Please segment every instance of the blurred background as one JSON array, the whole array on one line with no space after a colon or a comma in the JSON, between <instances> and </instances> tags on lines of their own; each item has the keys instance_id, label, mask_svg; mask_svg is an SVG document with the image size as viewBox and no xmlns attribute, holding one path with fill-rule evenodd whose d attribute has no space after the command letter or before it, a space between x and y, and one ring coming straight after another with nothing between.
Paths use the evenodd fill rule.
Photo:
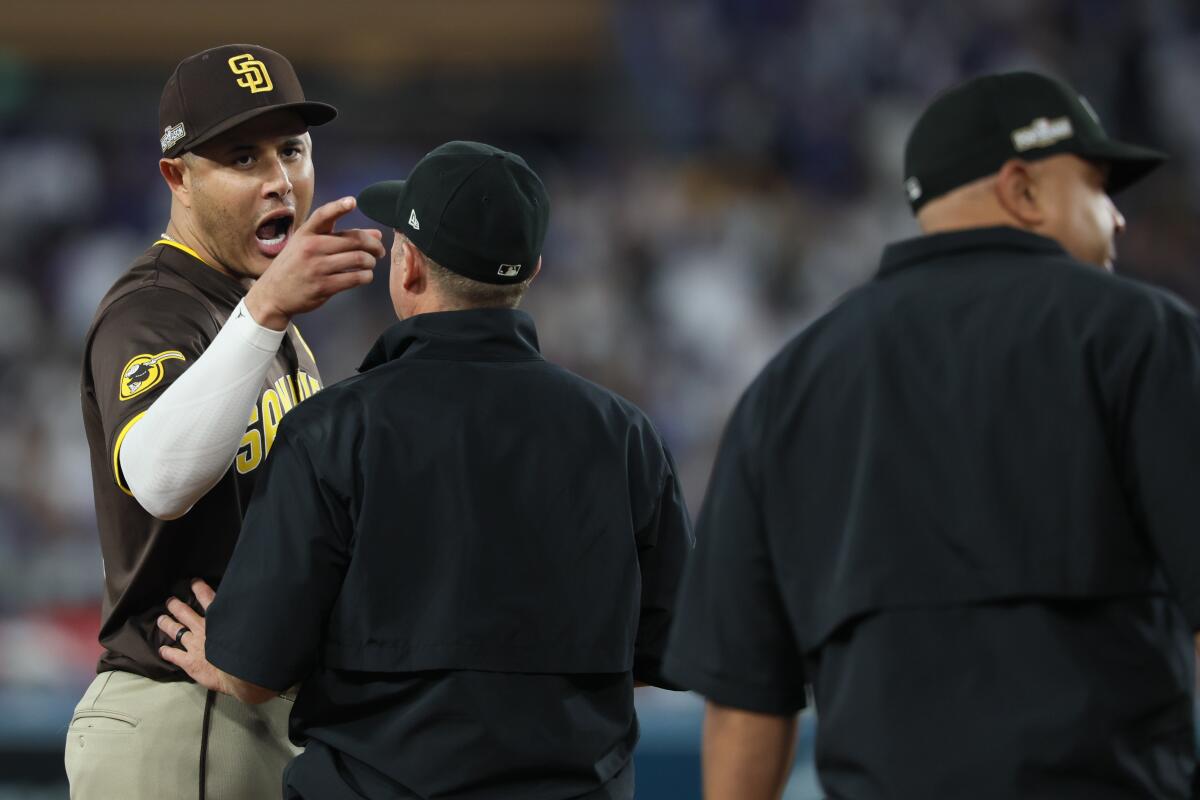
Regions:
<instances>
[{"instance_id":1,"label":"blurred background","mask_svg":"<svg viewBox=\"0 0 1200 800\"><path fill-rule=\"evenodd\" d=\"M884 243L916 234L900 185L903 140L916 115L937 91L979 72L1031 67L1064 77L1087 95L1111 133L1170 151L1172 164L1116 200L1129 220L1118 270L1200 301L1200 5L1191 0L396 0L316 4L95 2L43 0L5 7L0 40L0 798L65 798L61 750L71 711L95 670L101 577L87 454L79 409L79 362L83 336L104 290L165 227L169 198L156 169L158 93L177 60L212 45L246 40L278 49L294 63L309 96L340 107L337 121L314 132L318 203L356 192L371 181L403 176L423 153L449 138L482 140L523 154L547 184L554 206L543 271L524 306L535 316L546 356L635 400L655 420L680 463L692 512L698 511L721 426L741 390L774 351L851 288L871 278ZM699 700L647 690L637 698L644 733L638 756L639 798L698 797ZM382 280L299 320L328 384L351 374L376 336L393 320ZM813 717L806 715L790 800L820 797L811 773Z\"/></svg>"}]
</instances>

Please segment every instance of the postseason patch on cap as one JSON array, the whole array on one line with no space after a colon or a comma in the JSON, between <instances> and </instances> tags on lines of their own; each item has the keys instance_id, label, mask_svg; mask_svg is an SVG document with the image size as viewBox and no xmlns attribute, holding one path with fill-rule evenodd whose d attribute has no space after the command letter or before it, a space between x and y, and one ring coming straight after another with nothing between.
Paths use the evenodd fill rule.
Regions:
<instances>
[{"instance_id":1,"label":"postseason patch on cap","mask_svg":"<svg viewBox=\"0 0 1200 800\"><path fill-rule=\"evenodd\" d=\"M1017 152L1024 152L1031 149L1047 147L1070 138L1074 135L1074 129L1069 118L1062 116L1052 120L1044 117L1036 119L1027 126L1014 130L1011 135L1014 147Z\"/></svg>"},{"instance_id":2,"label":"postseason patch on cap","mask_svg":"<svg viewBox=\"0 0 1200 800\"><path fill-rule=\"evenodd\" d=\"M160 141L161 148L164 153L171 148L186 135L186 131L184 123L180 122L172 126L167 126L164 131Z\"/></svg>"}]
</instances>

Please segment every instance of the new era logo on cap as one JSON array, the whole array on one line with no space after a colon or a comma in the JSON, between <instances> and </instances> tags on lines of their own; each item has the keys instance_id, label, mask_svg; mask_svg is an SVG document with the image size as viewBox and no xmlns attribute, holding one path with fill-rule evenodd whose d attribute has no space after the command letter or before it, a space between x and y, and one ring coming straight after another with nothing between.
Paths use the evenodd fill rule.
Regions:
<instances>
[{"instance_id":1,"label":"new era logo on cap","mask_svg":"<svg viewBox=\"0 0 1200 800\"><path fill-rule=\"evenodd\" d=\"M415 209L411 209L408 221L408 225L416 230L420 230L420 225L415 213Z\"/></svg>"},{"instance_id":2,"label":"new era logo on cap","mask_svg":"<svg viewBox=\"0 0 1200 800\"><path fill-rule=\"evenodd\" d=\"M920 181L915 177L910 177L904 182L904 187L910 201L911 202L919 200L923 192Z\"/></svg>"}]
</instances>

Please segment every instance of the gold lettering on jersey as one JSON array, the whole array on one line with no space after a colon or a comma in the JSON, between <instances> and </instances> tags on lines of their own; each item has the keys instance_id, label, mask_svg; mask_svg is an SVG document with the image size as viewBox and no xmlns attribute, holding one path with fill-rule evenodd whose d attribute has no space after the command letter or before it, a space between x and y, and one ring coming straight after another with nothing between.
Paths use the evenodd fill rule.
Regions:
<instances>
[{"instance_id":1,"label":"gold lettering on jersey","mask_svg":"<svg viewBox=\"0 0 1200 800\"><path fill-rule=\"evenodd\" d=\"M228 63L231 71L238 76L237 85L248 90L252 93L267 92L273 90L273 84L265 64L249 53L245 53L229 58Z\"/></svg>"},{"instance_id":2,"label":"gold lettering on jersey","mask_svg":"<svg viewBox=\"0 0 1200 800\"><path fill-rule=\"evenodd\" d=\"M122 369L119 382L119 400L126 401L149 390L161 382L165 374L162 362L169 360L187 360L179 350L170 350L154 354L140 354L132 358Z\"/></svg>"},{"instance_id":3,"label":"gold lettering on jersey","mask_svg":"<svg viewBox=\"0 0 1200 800\"><path fill-rule=\"evenodd\" d=\"M273 388L265 391L261 399L262 409L262 420L265 448L268 454L273 444L277 430L285 412L277 391Z\"/></svg>"},{"instance_id":4,"label":"gold lettering on jersey","mask_svg":"<svg viewBox=\"0 0 1200 800\"><path fill-rule=\"evenodd\" d=\"M259 408L256 406L252 407L247 429L241 441L235 463L237 471L241 474L246 474L257 468L260 464L264 454L262 436L256 425L260 417Z\"/></svg>"},{"instance_id":5,"label":"gold lettering on jersey","mask_svg":"<svg viewBox=\"0 0 1200 800\"><path fill-rule=\"evenodd\" d=\"M288 381L286 376L277 380L274 384L274 388L277 395L282 406L283 413L285 414L294 408L296 402L293 395L289 392Z\"/></svg>"},{"instance_id":6,"label":"gold lettering on jersey","mask_svg":"<svg viewBox=\"0 0 1200 800\"><path fill-rule=\"evenodd\" d=\"M259 404L252 408L246 431L241 440L235 460L235 466L239 474L246 474L258 468L271 450L280 424L284 416L298 404L309 397L321 388L319 381L303 370L298 370L294 375L290 374L277 380L262 394Z\"/></svg>"}]
</instances>

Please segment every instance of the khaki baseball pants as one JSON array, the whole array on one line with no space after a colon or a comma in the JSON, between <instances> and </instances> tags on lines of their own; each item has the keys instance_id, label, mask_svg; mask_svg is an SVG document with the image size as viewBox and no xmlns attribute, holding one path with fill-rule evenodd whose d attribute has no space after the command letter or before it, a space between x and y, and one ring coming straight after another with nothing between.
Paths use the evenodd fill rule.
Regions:
<instances>
[{"instance_id":1,"label":"khaki baseball pants","mask_svg":"<svg viewBox=\"0 0 1200 800\"><path fill-rule=\"evenodd\" d=\"M293 702L278 696L259 706L248 706L231 697L209 691L191 682L160 683L129 673L115 671L98 674L79 703L68 728L65 757L71 800L273 800L282 796L282 768L300 751L287 740L287 723Z\"/></svg>"}]
</instances>

